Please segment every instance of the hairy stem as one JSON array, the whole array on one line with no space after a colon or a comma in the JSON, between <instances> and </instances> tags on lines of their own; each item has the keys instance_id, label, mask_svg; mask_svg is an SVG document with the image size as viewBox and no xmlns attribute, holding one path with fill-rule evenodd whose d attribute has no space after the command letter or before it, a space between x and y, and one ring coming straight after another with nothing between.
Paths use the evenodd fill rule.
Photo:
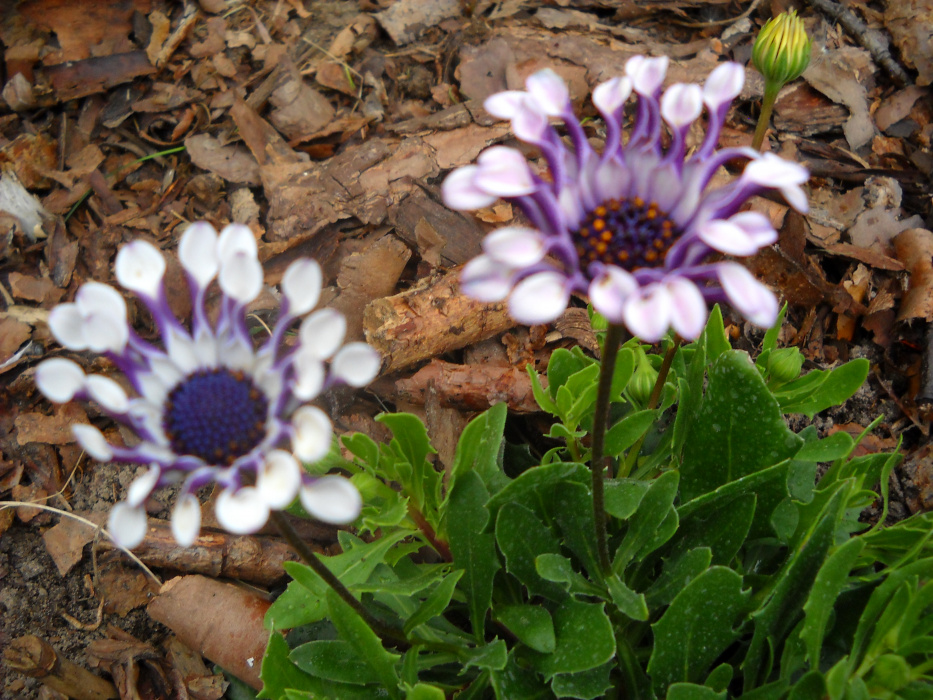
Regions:
<instances>
[{"instance_id":1,"label":"hairy stem","mask_svg":"<svg viewBox=\"0 0 933 700\"><path fill-rule=\"evenodd\" d=\"M608 549L606 515L604 501L605 460L604 451L605 436L609 415L611 387L618 353L624 331L622 325L610 323L605 337L593 421L591 461L594 519L597 549L600 565L604 574L612 570Z\"/></svg>"}]
</instances>

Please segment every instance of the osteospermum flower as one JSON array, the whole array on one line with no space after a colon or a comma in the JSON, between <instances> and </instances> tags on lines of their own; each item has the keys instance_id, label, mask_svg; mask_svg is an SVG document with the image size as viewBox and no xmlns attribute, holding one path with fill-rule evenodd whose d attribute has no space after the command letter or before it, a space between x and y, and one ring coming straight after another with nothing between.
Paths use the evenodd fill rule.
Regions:
<instances>
[{"instance_id":1,"label":"osteospermum flower","mask_svg":"<svg viewBox=\"0 0 933 700\"><path fill-rule=\"evenodd\" d=\"M48 323L57 341L73 351L89 350L107 356L125 374L136 395L130 397L115 380L99 375L86 375L77 363L60 357L42 362L36 370L36 384L49 400L63 403L76 398L95 401L107 415L131 428L141 439L134 447L111 445L97 428L84 424L72 427L76 439L95 460L150 464L148 472L131 483L125 500L111 510L108 529L121 545L131 548L143 540L148 527L144 503L155 488L179 481L183 482L171 520L175 539L186 547L195 541L200 528L200 507L194 491L214 480L222 489L216 501L216 518L223 527L238 535L257 531L266 521L271 510L287 507L298 495L307 512L329 523L348 523L358 516L362 501L354 486L341 475L311 477L298 462L315 462L329 452L333 430L328 416L315 406L302 405L336 383L362 387L376 376L381 360L377 352L364 343L343 344L345 321L341 313L325 308L303 318L294 348L281 347L288 327L318 304L323 276L316 261L301 258L290 265L282 279L282 306L271 336L256 350L245 323L245 308L262 290L263 275L254 238L248 227L232 224L219 234L207 223L194 223L183 234L177 253L187 276L193 303L192 332L188 332L170 311L163 284L166 263L158 249L144 241L132 241L118 252L115 268L117 281L145 302L160 332L164 349L144 341L128 325L126 304L121 293L109 286L91 281L80 287L73 303L61 304L51 311ZM217 321L211 324L204 305L207 288L216 277L222 294Z\"/></svg>"},{"instance_id":2,"label":"osteospermum flower","mask_svg":"<svg viewBox=\"0 0 933 700\"><path fill-rule=\"evenodd\" d=\"M546 177L538 176L519 150L497 145L481 153L476 164L454 170L442 184L445 203L456 210L472 210L488 206L501 197L520 206L533 227L512 226L494 231L483 240L484 253L467 264L461 276L462 288L469 295L485 302L507 299L512 317L532 325L555 320L567 306L571 292L587 293L594 308L614 323L622 323L645 341L656 342L671 326L685 338L696 338L706 324L707 303L727 300L755 324L767 326L776 320L778 305L774 295L737 262L704 262L712 252L745 257L774 242L778 235L764 214L738 211L751 196L775 189L798 211L807 211L807 200L801 186L809 177L803 167L748 148L715 149L727 110L744 85L744 69L730 62L716 68L703 85L675 84L660 94L669 59L635 56L627 62L624 75L596 86L591 97L606 124L606 144L602 153L593 151L575 114L564 82L553 72L545 69L527 78L526 91L508 91L489 96L484 108L496 117L510 119L515 137L540 149L549 169ZM724 187L708 187L718 167L738 157L749 161L740 177ZM686 136L706 106L709 121L704 140L688 158ZM623 109L632 92L639 98L635 126L623 144ZM563 120L571 147L564 145L550 118ZM667 124L669 146L662 146L662 122Z\"/></svg>"}]
</instances>

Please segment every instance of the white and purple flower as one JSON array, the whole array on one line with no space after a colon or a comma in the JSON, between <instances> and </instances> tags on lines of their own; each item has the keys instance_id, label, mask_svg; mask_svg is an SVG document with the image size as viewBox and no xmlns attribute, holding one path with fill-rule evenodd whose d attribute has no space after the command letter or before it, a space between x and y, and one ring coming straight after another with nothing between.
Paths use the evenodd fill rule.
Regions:
<instances>
[{"instance_id":1,"label":"white and purple flower","mask_svg":"<svg viewBox=\"0 0 933 700\"><path fill-rule=\"evenodd\" d=\"M592 99L606 124L606 146L601 154L592 149L573 110L566 84L550 69L529 76L525 91L508 91L491 95L484 104L488 113L510 120L515 137L538 148L548 165L549 179L536 174L519 150L497 145L481 153L476 164L455 169L443 183L443 198L449 207L468 211L492 205L499 197L518 204L532 227L512 226L495 231L484 239L483 253L465 266L461 278L463 292L482 301L508 300L511 316L525 324L552 322L565 310L573 291L587 294L594 308L614 323L624 323L632 333L649 342L658 341L671 327L684 338L696 338L705 326L708 303L727 300L755 324L769 326L778 316L776 297L737 262L703 263L711 253L748 257L778 238L768 218L758 212L738 211L750 196L777 189L797 211L807 211L807 198L801 186L809 177L804 167L745 147L715 150L728 108L743 86L745 70L736 63L723 63L712 72L703 86L677 83L660 93L669 59L635 56L626 63L626 76L612 79L594 88ZM725 162L741 158L749 161L740 177L724 187L708 188L713 175ZM704 140L688 158L686 140L691 124L699 118L705 104L709 121ZM635 124L625 144L622 139L624 106L633 91L639 97ZM564 145L550 118L563 120L572 149ZM670 145L662 147L662 121L667 124Z\"/></svg>"},{"instance_id":2,"label":"white and purple flower","mask_svg":"<svg viewBox=\"0 0 933 700\"><path fill-rule=\"evenodd\" d=\"M352 521L360 514L361 497L351 482L340 475L310 476L299 462L317 462L330 451L333 431L329 417L319 408L305 404L336 383L361 387L376 377L382 360L376 351L364 343L343 344L346 325L341 313L325 308L306 315L319 303L323 276L316 261L301 258L290 265L282 278L282 306L271 336L256 350L245 322L245 306L259 296L264 282L253 233L244 225L230 224L219 234L207 223L194 223L183 234L177 252L187 277L193 303L192 332L188 332L170 310L163 283L166 263L158 249L145 241L133 241L118 251L115 267L116 279L146 304L161 334L164 350L145 341L129 327L124 295L108 285L89 281L78 290L74 302L59 305L50 313L49 324L56 339L69 350L103 353L125 374L136 395L130 397L115 380L98 374L86 375L78 364L62 357L43 361L36 370L36 385L51 401L66 402L76 398L95 401L105 413L133 430L141 440L133 447L111 445L95 426L73 425L74 437L95 460L149 464L149 471L131 483L125 500L111 510L108 529L121 546L132 547L142 542L147 530L146 501L153 490L170 483L183 482L172 517L173 536L185 547L194 542L200 529L200 507L195 491L213 481L222 487L215 506L217 521L231 533L253 533L265 524L271 510L285 508L298 496L308 512L319 519L338 524ZM222 294L216 323L211 323L204 305L208 287L216 277ZM302 316L295 346L282 348L286 331Z\"/></svg>"}]
</instances>

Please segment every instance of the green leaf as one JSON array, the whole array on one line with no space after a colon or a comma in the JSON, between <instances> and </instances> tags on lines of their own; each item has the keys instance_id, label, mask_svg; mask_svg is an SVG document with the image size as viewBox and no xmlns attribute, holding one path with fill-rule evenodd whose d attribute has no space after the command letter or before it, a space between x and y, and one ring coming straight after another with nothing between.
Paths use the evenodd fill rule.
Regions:
<instances>
[{"instance_id":1,"label":"green leaf","mask_svg":"<svg viewBox=\"0 0 933 700\"><path fill-rule=\"evenodd\" d=\"M683 507L678 511L680 518L679 538L671 556L700 548L709 548L712 553L711 565L729 565L743 544L750 530L755 513L757 500L755 493L742 493L732 498L711 501L689 512Z\"/></svg>"},{"instance_id":2,"label":"green leaf","mask_svg":"<svg viewBox=\"0 0 933 700\"><path fill-rule=\"evenodd\" d=\"M658 412L654 410L642 410L629 415L611 427L605 434L605 451L607 455L617 457L634 444L657 420Z\"/></svg>"},{"instance_id":3,"label":"green leaf","mask_svg":"<svg viewBox=\"0 0 933 700\"><path fill-rule=\"evenodd\" d=\"M604 697L605 691L611 687L610 673L614 666L611 662L593 669L571 674L556 674L551 681L551 687L558 698L577 698L583 700L591 700Z\"/></svg>"},{"instance_id":4,"label":"green leaf","mask_svg":"<svg viewBox=\"0 0 933 700\"><path fill-rule=\"evenodd\" d=\"M702 399L702 394L707 364L707 358L703 336L694 345L693 353L684 375L678 379L679 406L676 412L672 434L672 454L681 459L684 446L688 440L694 428L693 421ZM682 347L680 355L685 352Z\"/></svg>"},{"instance_id":5,"label":"green leaf","mask_svg":"<svg viewBox=\"0 0 933 700\"><path fill-rule=\"evenodd\" d=\"M851 397L865 383L870 367L870 362L862 357L828 371L818 370L808 373L805 377L818 372L824 376L813 391L803 396L796 395L786 396L797 382L792 382L784 387L776 394L784 413L803 413L810 419L818 412L841 404Z\"/></svg>"},{"instance_id":6,"label":"green leaf","mask_svg":"<svg viewBox=\"0 0 933 700\"><path fill-rule=\"evenodd\" d=\"M290 660L299 668L309 674L325 680L358 685L366 685L372 683L379 683L381 679L370 667L360 663L360 659L355 647L345 640L316 640L297 646L289 655Z\"/></svg>"},{"instance_id":7,"label":"green leaf","mask_svg":"<svg viewBox=\"0 0 933 700\"><path fill-rule=\"evenodd\" d=\"M601 578L601 569L596 552L592 494L590 486L571 481L551 489L546 500L550 516L558 525L563 535L565 545L582 563L593 579Z\"/></svg>"},{"instance_id":8,"label":"green leaf","mask_svg":"<svg viewBox=\"0 0 933 700\"><path fill-rule=\"evenodd\" d=\"M485 505L489 495L479 475L472 471L462 474L449 494L448 517L449 543L456 567L465 571L462 581L467 597L474 637L481 642L484 638L485 615L491 604L494 576L501 566L497 555L494 534L484 532L489 515Z\"/></svg>"},{"instance_id":9,"label":"green leaf","mask_svg":"<svg viewBox=\"0 0 933 700\"><path fill-rule=\"evenodd\" d=\"M596 668L608 662L615 655L615 641L612 626L604 610L604 605L581 602L568 597L553 613L556 641L555 651L550 654L533 654L533 664L548 680L557 674L576 673Z\"/></svg>"},{"instance_id":10,"label":"green leaf","mask_svg":"<svg viewBox=\"0 0 933 700\"><path fill-rule=\"evenodd\" d=\"M413 630L437 616L442 614L447 608L453 595L456 585L464 573L462 570L455 570L445 577L441 583L433 589L413 615L405 622L404 629L405 636L410 634Z\"/></svg>"},{"instance_id":11,"label":"green leaf","mask_svg":"<svg viewBox=\"0 0 933 700\"><path fill-rule=\"evenodd\" d=\"M278 700L285 696L285 690L289 688L312 691L322 685L320 681L314 678L300 669L289 659L290 649L282 634L274 632L270 637L262 662L260 673L260 678L263 682L263 689L258 693L257 698L271 700Z\"/></svg>"},{"instance_id":12,"label":"green leaf","mask_svg":"<svg viewBox=\"0 0 933 700\"><path fill-rule=\"evenodd\" d=\"M341 637L354 648L359 658L373 671L392 698L399 698L399 677L395 666L401 655L390 653L384 648L380 639L355 611L329 587L326 592L326 599L330 618Z\"/></svg>"},{"instance_id":13,"label":"green leaf","mask_svg":"<svg viewBox=\"0 0 933 700\"><path fill-rule=\"evenodd\" d=\"M659 527L673 507L673 503L678 493L679 474L675 470L662 473L653 483L641 501L638 510L629 522L629 527L615 554L612 566L614 572L620 576L639 551L648 543L653 540Z\"/></svg>"},{"instance_id":14,"label":"green leaf","mask_svg":"<svg viewBox=\"0 0 933 700\"><path fill-rule=\"evenodd\" d=\"M788 305L785 303L782 307L775 322L767 331L762 342L761 352L763 353L775 350L777 347L777 341L787 311Z\"/></svg>"},{"instance_id":15,"label":"green leaf","mask_svg":"<svg viewBox=\"0 0 933 700\"><path fill-rule=\"evenodd\" d=\"M612 380L610 387L610 398L614 401L619 401L622 393L633 376L635 367L635 352L630 348L621 348L617 355Z\"/></svg>"},{"instance_id":16,"label":"green leaf","mask_svg":"<svg viewBox=\"0 0 933 700\"><path fill-rule=\"evenodd\" d=\"M828 462L848 456L854 445L854 440L848 433L840 431L833 434L824 439L805 443L795 456L795 459L817 462Z\"/></svg>"},{"instance_id":17,"label":"green leaf","mask_svg":"<svg viewBox=\"0 0 933 700\"><path fill-rule=\"evenodd\" d=\"M407 413L385 414L378 415L376 420L386 425L393 433L393 438L388 448L396 454L397 478L405 492L433 526L437 529L438 523L434 516L440 504L441 475L427 459L427 455L436 453L429 440L426 427L418 417ZM403 460L407 466L403 467L398 462Z\"/></svg>"},{"instance_id":18,"label":"green leaf","mask_svg":"<svg viewBox=\"0 0 933 700\"><path fill-rule=\"evenodd\" d=\"M716 566L711 568L689 583L674 599L661 618L652 627L654 635L654 648L647 669L657 693L661 693L668 685L678 682L700 683L710 671L709 667L729 645L738 638L737 624L748 608L750 592L742 590L742 577L730 569Z\"/></svg>"},{"instance_id":19,"label":"green leaf","mask_svg":"<svg viewBox=\"0 0 933 700\"><path fill-rule=\"evenodd\" d=\"M792 688L787 700L822 700L827 694L826 682L821 672L817 670L812 670L801 677Z\"/></svg>"},{"instance_id":20,"label":"green leaf","mask_svg":"<svg viewBox=\"0 0 933 700\"><path fill-rule=\"evenodd\" d=\"M563 584L563 589L568 591L575 595L583 595L604 597L605 593L596 585L573 569L573 564L569 559L560 554L545 553L535 557L535 566L538 573L545 580Z\"/></svg>"},{"instance_id":21,"label":"green leaf","mask_svg":"<svg viewBox=\"0 0 933 700\"><path fill-rule=\"evenodd\" d=\"M588 366L594 364L594 360L586 357L577 349L573 351L558 347L551 355L547 368L548 384L548 392L552 398L556 398L558 389L566 384L569 377Z\"/></svg>"},{"instance_id":22,"label":"green leaf","mask_svg":"<svg viewBox=\"0 0 933 700\"><path fill-rule=\"evenodd\" d=\"M833 542L836 523L845 505L845 489L837 489L822 509L819 517L806 530L802 546L774 577L775 584L768 600L752 617L754 624L754 634L743 665L745 692L752 690L770 673L773 651L780 645L799 618L806 598Z\"/></svg>"},{"instance_id":23,"label":"green leaf","mask_svg":"<svg viewBox=\"0 0 933 700\"><path fill-rule=\"evenodd\" d=\"M479 647L463 649L460 657L464 664L464 668L475 667L486 670L501 671L506 667L508 650L504 641L496 638L494 641Z\"/></svg>"},{"instance_id":24,"label":"green leaf","mask_svg":"<svg viewBox=\"0 0 933 700\"><path fill-rule=\"evenodd\" d=\"M559 486L566 481L570 481L586 484L591 482L590 470L582 464L573 462L556 462L527 470L513 480L503 489L491 497L486 505L492 518L496 518L498 511L504 504L512 502L526 506L542 518L546 516L541 507L539 494L554 486Z\"/></svg>"},{"instance_id":25,"label":"green leaf","mask_svg":"<svg viewBox=\"0 0 933 700\"><path fill-rule=\"evenodd\" d=\"M559 601L566 597L564 590L552 583L543 579L538 573L535 566L535 558L542 553L559 554L560 544L556 535L530 510L516 503L507 503L499 511L496 523L496 539L505 559L507 571L527 587L530 595L540 595L555 601Z\"/></svg>"},{"instance_id":26,"label":"green leaf","mask_svg":"<svg viewBox=\"0 0 933 700\"><path fill-rule=\"evenodd\" d=\"M446 695L442 689L436 686L423 683L419 683L406 690L405 700L445 700Z\"/></svg>"},{"instance_id":27,"label":"green leaf","mask_svg":"<svg viewBox=\"0 0 933 700\"><path fill-rule=\"evenodd\" d=\"M555 650L556 642L553 622L550 613L542 607L522 604L523 605L510 605L499 607L496 611L496 619L508 629L522 642L532 649L542 653L550 653Z\"/></svg>"},{"instance_id":28,"label":"green leaf","mask_svg":"<svg viewBox=\"0 0 933 700\"><path fill-rule=\"evenodd\" d=\"M653 609L669 604L683 588L709 568L712 560L712 552L707 546L684 550L678 555L667 559L661 574L646 592L645 597Z\"/></svg>"},{"instance_id":29,"label":"green leaf","mask_svg":"<svg viewBox=\"0 0 933 700\"><path fill-rule=\"evenodd\" d=\"M531 382L533 394L537 403L542 410L550 415L557 416L559 412L556 402L552 399L552 395L546 389L542 387L540 378L533 366L529 364L526 368L528 374Z\"/></svg>"},{"instance_id":30,"label":"green leaf","mask_svg":"<svg viewBox=\"0 0 933 700\"><path fill-rule=\"evenodd\" d=\"M627 520L635 513L642 499L650 487L650 482L634 479L606 479L604 493L605 509L608 514L620 520Z\"/></svg>"},{"instance_id":31,"label":"green leaf","mask_svg":"<svg viewBox=\"0 0 933 700\"><path fill-rule=\"evenodd\" d=\"M695 415L691 438L684 446L681 487L682 499L689 500L790 457L799 449L803 440L788 429L776 401L746 353L730 350L721 354L710 367L707 391Z\"/></svg>"},{"instance_id":32,"label":"green leaf","mask_svg":"<svg viewBox=\"0 0 933 700\"><path fill-rule=\"evenodd\" d=\"M823 641L829 619L836 600L847 582L852 567L864 548L864 541L853 537L835 550L826 560L817 574L804 607L805 621L800 636L806 646L807 658L811 668L819 668Z\"/></svg>"},{"instance_id":33,"label":"green leaf","mask_svg":"<svg viewBox=\"0 0 933 700\"><path fill-rule=\"evenodd\" d=\"M709 317L702 336L707 358L711 362L715 360L724 354L731 351L731 346L728 338L725 332L725 327L721 309L717 303L711 310Z\"/></svg>"},{"instance_id":34,"label":"green leaf","mask_svg":"<svg viewBox=\"0 0 933 700\"><path fill-rule=\"evenodd\" d=\"M726 696L726 692L717 692L703 685L699 685L690 683L673 683L669 688L666 696L666 700L725 700Z\"/></svg>"},{"instance_id":35,"label":"green leaf","mask_svg":"<svg viewBox=\"0 0 933 700\"><path fill-rule=\"evenodd\" d=\"M614 573L606 577L606 582L613 604L624 614L634 620L641 621L647 621L649 614L645 595L636 593L631 589Z\"/></svg>"},{"instance_id":36,"label":"green leaf","mask_svg":"<svg viewBox=\"0 0 933 700\"><path fill-rule=\"evenodd\" d=\"M516 648L509 653L508 661L504 670L497 672L491 672L490 676L495 693L495 697L504 700L508 699L525 700L551 700L553 695L538 673L516 660Z\"/></svg>"},{"instance_id":37,"label":"green leaf","mask_svg":"<svg viewBox=\"0 0 933 700\"><path fill-rule=\"evenodd\" d=\"M474 418L464 429L458 442L448 489L452 488L460 474L471 469L478 473L488 488L494 492L505 486L508 480L501 469L501 455L503 443L503 434L507 413L507 404L500 403Z\"/></svg>"}]
</instances>

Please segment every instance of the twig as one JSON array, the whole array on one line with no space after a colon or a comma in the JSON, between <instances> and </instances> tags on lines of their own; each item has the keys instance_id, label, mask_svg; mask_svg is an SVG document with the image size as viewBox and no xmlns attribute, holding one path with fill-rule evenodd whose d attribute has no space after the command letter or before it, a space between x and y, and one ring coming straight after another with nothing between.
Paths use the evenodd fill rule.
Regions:
<instances>
[{"instance_id":1,"label":"twig","mask_svg":"<svg viewBox=\"0 0 933 700\"><path fill-rule=\"evenodd\" d=\"M47 686L76 700L114 700L120 696L112 683L58 655L56 651L45 639L32 635L27 635L12 641L4 655L7 665L12 669L28 676L41 679Z\"/></svg>"},{"instance_id":2,"label":"twig","mask_svg":"<svg viewBox=\"0 0 933 700\"><path fill-rule=\"evenodd\" d=\"M694 28L702 28L732 24L746 18L752 14L761 2L761 0L754 0L747 9L739 15L721 20L715 20L700 22L686 22L675 18L668 21L679 26Z\"/></svg>"},{"instance_id":3,"label":"twig","mask_svg":"<svg viewBox=\"0 0 933 700\"><path fill-rule=\"evenodd\" d=\"M905 87L912 82L905 70L896 61L891 54L887 44L887 40L877 32L870 30L867 25L850 10L833 0L806 0L810 5L841 25L853 39L869 51L875 61L888 72L898 87Z\"/></svg>"}]
</instances>

